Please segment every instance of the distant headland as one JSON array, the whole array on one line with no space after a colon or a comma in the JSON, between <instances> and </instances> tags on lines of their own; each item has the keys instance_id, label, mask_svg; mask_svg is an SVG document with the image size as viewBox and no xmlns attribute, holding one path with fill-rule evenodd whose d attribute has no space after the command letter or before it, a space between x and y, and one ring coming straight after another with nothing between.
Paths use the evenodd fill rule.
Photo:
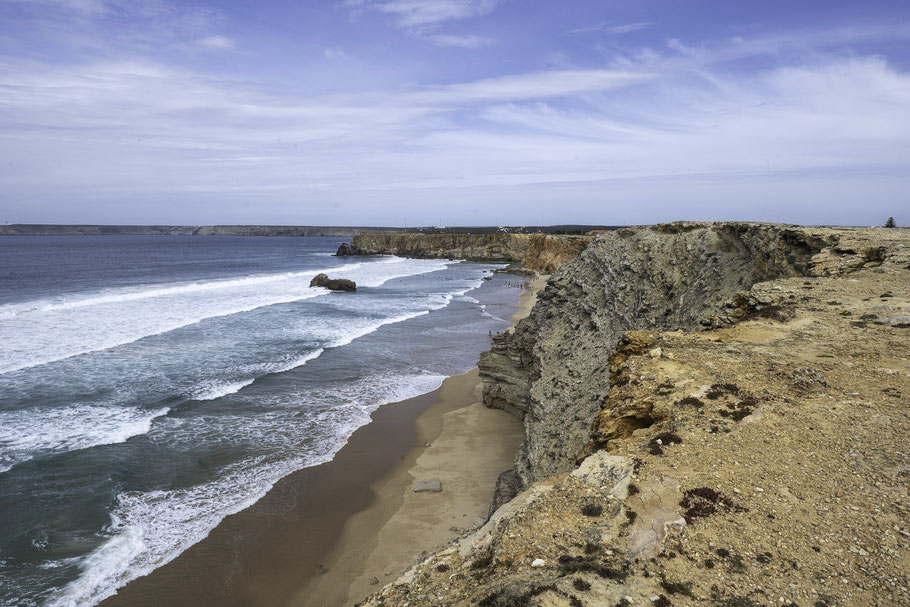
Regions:
<instances>
[{"instance_id":1,"label":"distant headland","mask_svg":"<svg viewBox=\"0 0 910 607\"><path fill-rule=\"evenodd\" d=\"M469 233L480 234L503 232L509 233L584 234L591 231L616 229L616 226L570 225L540 226L507 226L447 227L439 226L402 228L398 227L314 226L242 225L217 225L199 226L177 225L104 225L82 224L1 224L0 236L7 235L212 235L239 236L330 237L351 237L358 234L383 232L390 233L461 234Z\"/></svg>"}]
</instances>

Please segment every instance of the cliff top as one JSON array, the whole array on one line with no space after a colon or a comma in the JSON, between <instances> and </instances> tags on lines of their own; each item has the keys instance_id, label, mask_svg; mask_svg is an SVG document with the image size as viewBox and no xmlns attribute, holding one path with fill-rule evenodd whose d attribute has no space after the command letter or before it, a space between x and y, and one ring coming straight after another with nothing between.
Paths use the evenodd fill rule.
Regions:
<instances>
[{"instance_id":1,"label":"cliff top","mask_svg":"<svg viewBox=\"0 0 910 607\"><path fill-rule=\"evenodd\" d=\"M905 442L910 430L910 235L905 230L775 229L776 240L758 240L764 248L750 248L729 236L747 224L711 224L722 227L715 236L743 259L777 264L768 248L795 239L779 252L783 270L800 266L805 273L756 282L702 320L714 328L699 332L626 330L602 367L612 387L590 420L588 444L578 453L580 467L536 482L499 510L479 531L444 549L369 600L368 605L578 606L583 605L708 605L742 607L765 605L833 606L910 604L910 499L910 453ZM577 297L572 291L557 299L573 275L588 291L600 289L586 271L605 262L599 255L610 248L596 243L552 278L534 314L554 324ZM709 233L673 242L678 247L718 244ZM571 316L575 351L593 343ZM654 241L629 233L638 246L654 254ZM641 279L647 285L670 268L669 263ZM793 251L811 245L803 263ZM711 252L695 249L693 260ZM566 427L565 413L555 423Z\"/></svg>"}]
</instances>

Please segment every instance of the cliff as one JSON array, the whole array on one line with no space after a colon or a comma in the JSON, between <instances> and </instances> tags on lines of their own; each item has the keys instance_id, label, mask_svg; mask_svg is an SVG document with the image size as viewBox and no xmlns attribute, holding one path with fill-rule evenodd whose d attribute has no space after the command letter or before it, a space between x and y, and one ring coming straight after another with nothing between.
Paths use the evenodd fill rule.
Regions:
<instances>
[{"instance_id":1,"label":"cliff","mask_svg":"<svg viewBox=\"0 0 910 607\"><path fill-rule=\"evenodd\" d=\"M369 233L359 234L353 238L351 245L351 255L388 254L420 258L446 258L496 262L519 262L525 269L549 273L575 257L590 243L590 236L500 233L483 234L421 234Z\"/></svg>"},{"instance_id":2,"label":"cliff","mask_svg":"<svg viewBox=\"0 0 910 607\"><path fill-rule=\"evenodd\" d=\"M495 336L492 350L481 356L479 367L484 383L484 401L488 406L506 409L524 418L527 438L515 466L524 485L572 469L579 450L586 442L592 417L609 392L608 357L624 331L635 329L698 331L707 316L723 312L725 304L756 283L775 278L843 272L879 257L879 237L903 235L887 232L794 227L749 223L681 223L639 228L626 228L599 236L574 263L555 273L538 297L539 302L527 319L518 324L514 332ZM630 427L643 422L626 420Z\"/></svg>"},{"instance_id":3,"label":"cliff","mask_svg":"<svg viewBox=\"0 0 910 607\"><path fill-rule=\"evenodd\" d=\"M748 223L677 224L619 230L597 237L584 252L553 274L530 315L511 332L497 336L492 350L481 358L485 404L510 411L524 419L525 440L515 463L521 494L498 496L504 503L481 529L433 555L366 602L370 605L664 605L909 605L908 571L910 458L904 445L910 429L910 360L910 231L881 229L828 229Z\"/></svg>"}]
</instances>

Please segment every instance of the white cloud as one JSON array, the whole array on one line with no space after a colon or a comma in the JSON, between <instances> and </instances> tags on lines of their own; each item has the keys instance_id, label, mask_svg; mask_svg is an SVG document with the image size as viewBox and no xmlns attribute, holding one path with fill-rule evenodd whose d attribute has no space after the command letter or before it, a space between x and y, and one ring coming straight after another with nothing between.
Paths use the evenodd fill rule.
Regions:
<instances>
[{"instance_id":1,"label":"white cloud","mask_svg":"<svg viewBox=\"0 0 910 607\"><path fill-rule=\"evenodd\" d=\"M474 49L486 47L496 43L492 38L475 35L458 35L436 34L423 37L424 39L438 46L443 46L463 48Z\"/></svg>"},{"instance_id":2,"label":"white cloud","mask_svg":"<svg viewBox=\"0 0 910 607\"><path fill-rule=\"evenodd\" d=\"M648 73L613 70L554 70L527 74L511 75L431 88L417 94L417 98L447 103L490 102L508 101L562 97L625 87L643 82L651 78Z\"/></svg>"},{"instance_id":3,"label":"white cloud","mask_svg":"<svg viewBox=\"0 0 910 607\"><path fill-rule=\"evenodd\" d=\"M358 10L372 10L392 15L397 17L399 26L406 28L416 28L440 24L444 22L486 15L493 11L496 7L498 0L349 0L344 4Z\"/></svg>"},{"instance_id":4,"label":"white cloud","mask_svg":"<svg viewBox=\"0 0 910 607\"><path fill-rule=\"evenodd\" d=\"M233 49L236 45L234 40L220 35L212 35L202 38L201 38L196 41L198 45L206 48L218 50L226 50Z\"/></svg>"},{"instance_id":5,"label":"white cloud","mask_svg":"<svg viewBox=\"0 0 910 607\"><path fill-rule=\"evenodd\" d=\"M220 50L234 48L234 40L215 32L226 19L220 11L206 7L163 0L1 0L0 3L14 3L24 7L20 27L34 27L33 35L41 38L52 37L54 43L64 44L77 50L88 50L110 54L145 53L168 49L197 51L201 48Z\"/></svg>"},{"instance_id":6,"label":"white cloud","mask_svg":"<svg viewBox=\"0 0 910 607\"><path fill-rule=\"evenodd\" d=\"M576 34L580 34L598 32L602 32L613 35L624 34L649 28L653 24L650 22L638 22L616 25L612 25L608 22L603 22L593 25L585 26L572 30L571 33Z\"/></svg>"},{"instance_id":7,"label":"white cloud","mask_svg":"<svg viewBox=\"0 0 910 607\"><path fill-rule=\"evenodd\" d=\"M819 50L759 68L727 70L730 57L758 56L793 43L787 38L782 42L740 40L645 53L631 56L618 68L540 71L432 86L402 86L344 94L291 93L140 60L60 67L6 57L0 63L0 177L4 185L4 200L133 200L135 192L156 200L194 200L192 192L246 201L269 190L286 205L298 200L396 201L432 195L455 201L461 196L485 201L491 196L543 196L551 187L589 201L610 190L653 199L662 190L667 199L728 196L748 182L742 200L762 192L782 195L782 186L833 205L863 189L886 194L885 182L908 185L904 161L910 154L910 73L878 57L839 54Z\"/></svg>"},{"instance_id":8,"label":"white cloud","mask_svg":"<svg viewBox=\"0 0 910 607\"><path fill-rule=\"evenodd\" d=\"M16 4L38 4L49 5L64 11L80 14L91 15L106 12L107 9L105 0L0 0L1 3Z\"/></svg>"},{"instance_id":9,"label":"white cloud","mask_svg":"<svg viewBox=\"0 0 910 607\"><path fill-rule=\"evenodd\" d=\"M337 60L346 58L347 54L339 47L328 47L323 49L323 57L329 60Z\"/></svg>"}]
</instances>

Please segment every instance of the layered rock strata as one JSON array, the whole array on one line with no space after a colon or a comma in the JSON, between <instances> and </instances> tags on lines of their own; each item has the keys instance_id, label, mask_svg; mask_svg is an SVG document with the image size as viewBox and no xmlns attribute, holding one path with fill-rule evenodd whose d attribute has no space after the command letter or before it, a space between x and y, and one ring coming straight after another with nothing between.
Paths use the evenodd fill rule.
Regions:
<instances>
[{"instance_id":1,"label":"layered rock strata","mask_svg":"<svg viewBox=\"0 0 910 607\"><path fill-rule=\"evenodd\" d=\"M511 332L495 336L492 349L481 356L479 366L484 385L484 404L509 411L524 418L527 438L516 461L516 470L525 485L571 469L589 434L591 420L610 391L608 358L623 332L632 329L701 330L709 315L725 315L725 304L755 283L781 277L840 274L868 263L880 263L888 236L904 236L902 231L827 229L751 223L682 223L626 228L598 236L574 262L563 267L551 277L532 313ZM629 418L623 421L628 432L648 422Z\"/></svg>"},{"instance_id":2,"label":"layered rock strata","mask_svg":"<svg viewBox=\"0 0 910 607\"><path fill-rule=\"evenodd\" d=\"M498 509L480 530L437 552L367 601L368 606L479 605L487 606L682 605L910 605L910 565L910 458L905 445L910 429L910 329L904 320L910 313L910 231L880 229L814 229L756 224L660 225L604 236L553 276L530 316L510 336L497 339L500 351L486 356L487 380L492 388L500 366L508 375L505 391L487 391L524 418L528 429L518 468L527 489Z\"/></svg>"},{"instance_id":3,"label":"layered rock strata","mask_svg":"<svg viewBox=\"0 0 910 607\"><path fill-rule=\"evenodd\" d=\"M495 262L516 262L528 270L550 273L568 261L575 258L590 242L590 236L497 233L483 234L417 234L371 233L355 235L348 250L344 252L339 248L339 254L361 255L388 254L418 258L445 258Z\"/></svg>"}]
</instances>

